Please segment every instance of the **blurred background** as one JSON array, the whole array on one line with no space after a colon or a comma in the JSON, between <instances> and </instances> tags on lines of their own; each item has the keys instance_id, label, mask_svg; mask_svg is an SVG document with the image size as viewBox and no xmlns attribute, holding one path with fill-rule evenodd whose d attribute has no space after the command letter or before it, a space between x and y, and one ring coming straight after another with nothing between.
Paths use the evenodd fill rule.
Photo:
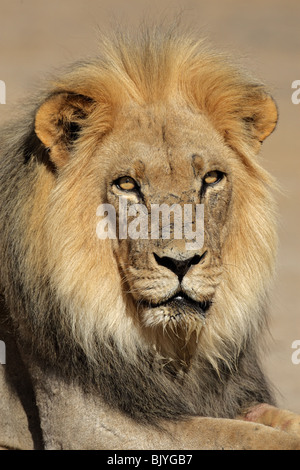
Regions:
<instances>
[{"instance_id":1,"label":"blurred background","mask_svg":"<svg viewBox=\"0 0 300 470\"><path fill-rule=\"evenodd\" d=\"M280 245L277 277L270 301L271 316L269 347L263 360L269 376L276 389L279 406L300 412L300 365L292 364L292 343L300 338L300 252L299 247L300 225L300 106L292 103L292 82L300 79L300 0L208 0L41 0L0 0L0 79L6 83L6 104L0 104L0 124L8 119L21 99L26 97L47 74L64 65L76 60L97 54L99 30L108 29L115 20L133 29L139 25L141 20L149 18L151 22L172 19L181 11L183 25L188 24L202 36L206 37L219 49L229 51L241 59L243 64L259 78L269 85L278 104L280 113L279 123L276 132L262 145L261 162L278 180L284 191L278 198L280 213Z\"/></svg>"}]
</instances>

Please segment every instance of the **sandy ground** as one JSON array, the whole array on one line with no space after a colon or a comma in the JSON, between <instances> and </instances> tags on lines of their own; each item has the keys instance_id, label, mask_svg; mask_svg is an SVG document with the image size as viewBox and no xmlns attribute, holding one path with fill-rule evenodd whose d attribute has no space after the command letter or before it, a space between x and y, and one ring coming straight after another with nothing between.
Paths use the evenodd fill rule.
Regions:
<instances>
[{"instance_id":1,"label":"sandy ground","mask_svg":"<svg viewBox=\"0 0 300 470\"><path fill-rule=\"evenodd\" d=\"M280 121L276 132L264 144L261 156L264 165L279 181L286 192L278 197L280 212L280 246L277 278L270 302L270 310L272 314L271 331L272 338L264 362L270 378L276 387L279 404L300 413L300 366L292 363L292 343L300 337L299 281L300 277L299 229L300 175L300 105L293 104L291 100L292 91L291 84L294 80L300 80L300 31L300 0L253 0L249 2L241 0L189 0L185 1L109 0L0 0L0 79L6 83L6 105L0 105L0 123L7 119L21 97L26 96L35 83L55 68L78 59L95 54L99 46L97 40L99 28L107 28L114 17L134 29L142 17L156 20L162 17L169 18L183 9L183 22L189 23L202 35L207 36L219 48L232 51L236 55L243 58L244 64L271 86L280 110Z\"/></svg>"}]
</instances>

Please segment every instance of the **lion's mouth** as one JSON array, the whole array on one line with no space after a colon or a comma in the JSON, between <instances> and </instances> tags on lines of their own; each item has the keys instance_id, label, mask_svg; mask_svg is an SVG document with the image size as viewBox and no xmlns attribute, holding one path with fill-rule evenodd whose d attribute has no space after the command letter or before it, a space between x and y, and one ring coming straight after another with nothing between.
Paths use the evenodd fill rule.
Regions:
<instances>
[{"instance_id":1,"label":"lion's mouth","mask_svg":"<svg viewBox=\"0 0 300 470\"><path fill-rule=\"evenodd\" d=\"M211 300L201 301L196 301L190 297L182 291L175 294L171 297L165 300L158 302L147 302L146 305L149 308L157 309L161 308L162 309L171 316L180 316L186 314L192 314L199 315L204 319L211 305Z\"/></svg>"}]
</instances>

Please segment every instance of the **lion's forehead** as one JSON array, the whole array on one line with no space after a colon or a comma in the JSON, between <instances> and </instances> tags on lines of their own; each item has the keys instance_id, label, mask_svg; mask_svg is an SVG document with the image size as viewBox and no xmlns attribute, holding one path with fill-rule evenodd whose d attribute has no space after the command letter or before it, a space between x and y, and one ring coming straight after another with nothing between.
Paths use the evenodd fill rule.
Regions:
<instances>
[{"instance_id":1,"label":"lion's forehead","mask_svg":"<svg viewBox=\"0 0 300 470\"><path fill-rule=\"evenodd\" d=\"M117 116L112 136L117 153L118 163L120 170L142 179L148 183L155 182L154 186L178 188L182 192L187 184L192 189L191 183L200 171L210 171L211 165L223 161L228 150L210 121L205 115L195 113L184 107L180 107L173 104L166 105L141 107L135 105L124 107Z\"/></svg>"},{"instance_id":2,"label":"lion's forehead","mask_svg":"<svg viewBox=\"0 0 300 470\"><path fill-rule=\"evenodd\" d=\"M165 103L142 106L133 103L122 107L117 115L114 125L115 129L119 129L131 138L135 138L139 140L143 137L144 142L152 144L158 142L163 142L172 146L195 145L199 142L199 136L205 145L211 145L210 136L217 134L209 120L204 114L199 112L195 113L185 105L178 106L171 103Z\"/></svg>"}]
</instances>

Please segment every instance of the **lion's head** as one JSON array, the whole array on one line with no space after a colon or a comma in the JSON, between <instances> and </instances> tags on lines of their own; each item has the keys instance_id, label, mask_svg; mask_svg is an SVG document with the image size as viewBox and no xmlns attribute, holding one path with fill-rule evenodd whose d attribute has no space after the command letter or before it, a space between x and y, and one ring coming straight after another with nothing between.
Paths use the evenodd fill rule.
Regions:
<instances>
[{"instance_id":1,"label":"lion's head","mask_svg":"<svg viewBox=\"0 0 300 470\"><path fill-rule=\"evenodd\" d=\"M249 337L259 331L265 319L264 308L269 282L273 272L276 243L274 204L270 189L273 181L260 166L257 155L262 142L275 128L277 117L276 106L263 85L243 74L222 56L187 37L150 35L142 44L120 40L105 46L105 53L97 60L77 65L53 84L34 114L34 134L27 138L31 145L28 165L34 175L32 187L22 189L28 207L23 211L22 262L20 268L33 273L24 282L31 291L33 285L40 305L49 303L49 296L59 308L58 320L63 330L71 327L73 340L93 359L93 343L111 336L125 351L152 349L164 357L188 362L197 350L214 364L219 357L229 362ZM175 236L175 215L166 223L161 216L155 237L149 218L143 229L147 236L140 237L142 220L135 203L151 216L154 208L163 204L169 208L174 204L183 217L181 223L182 237ZM191 207L190 229L197 230L196 206L204 208L204 241L198 244L185 233L184 207ZM100 239L97 233L101 219L98 209L102 204L104 208L112 207L115 214L116 237ZM120 206L132 211L127 221L132 230L131 236L120 234ZM47 286L47 302L41 292Z\"/></svg>"}]
</instances>

